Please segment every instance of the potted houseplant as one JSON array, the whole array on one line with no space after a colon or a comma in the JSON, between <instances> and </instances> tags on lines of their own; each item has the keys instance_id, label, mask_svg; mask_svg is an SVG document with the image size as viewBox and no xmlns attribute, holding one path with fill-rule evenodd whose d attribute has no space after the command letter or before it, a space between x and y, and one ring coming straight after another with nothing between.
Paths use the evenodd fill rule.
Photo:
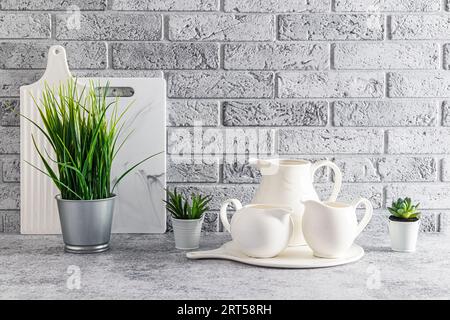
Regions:
<instances>
[{"instance_id":1,"label":"potted houseplant","mask_svg":"<svg viewBox=\"0 0 450 320\"><path fill-rule=\"evenodd\" d=\"M119 138L123 124L121 120L128 108L122 112L118 112L118 98L112 103L108 103L106 97L108 86L102 90L98 90L92 81L88 87L80 88L74 80L70 80L54 89L46 86L39 101L33 98L42 120L42 126L28 118L42 133L50 145L51 152L37 145L35 137L31 137L45 169L45 171L30 163L29 164L52 179L60 193L56 198L65 248L66 252L79 253L87 253L102 252L109 249L109 245L115 198L114 189L124 176L130 172L140 164L155 155L142 160L124 172L112 186L111 179L111 169L115 156L125 141L118 143Z\"/></svg>"},{"instance_id":2,"label":"potted houseplant","mask_svg":"<svg viewBox=\"0 0 450 320\"><path fill-rule=\"evenodd\" d=\"M190 199L186 197L182 194L177 192L176 187L172 193L168 188L167 191L168 200L162 200L166 203L166 207L169 212L170 211L175 240L175 245L177 249L185 250L198 248L202 224L204 219L204 213L209 210L208 205L212 198L211 196L203 196L199 194L192 194Z\"/></svg>"},{"instance_id":3,"label":"potted houseplant","mask_svg":"<svg viewBox=\"0 0 450 320\"><path fill-rule=\"evenodd\" d=\"M389 229L391 241L391 246L394 251L407 252L413 252L415 251L419 228L420 222L420 213L418 210L419 204L413 205L410 198L403 199L399 198L396 202L393 202L391 207L387 208L391 214L389 218Z\"/></svg>"}]
</instances>

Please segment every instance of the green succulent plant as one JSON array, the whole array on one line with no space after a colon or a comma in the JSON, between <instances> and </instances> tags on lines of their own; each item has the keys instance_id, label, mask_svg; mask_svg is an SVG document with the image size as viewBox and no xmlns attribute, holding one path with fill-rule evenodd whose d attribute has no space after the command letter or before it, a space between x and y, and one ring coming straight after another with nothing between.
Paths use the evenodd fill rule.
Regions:
<instances>
[{"instance_id":1,"label":"green succulent plant","mask_svg":"<svg viewBox=\"0 0 450 320\"><path fill-rule=\"evenodd\" d=\"M403 199L399 198L395 203L395 201L393 202L391 207L388 207L389 212L394 216L401 219L417 219L419 218L421 213L418 211L419 203L414 205L412 203L411 199L407 197Z\"/></svg>"},{"instance_id":2,"label":"green succulent plant","mask_svg":"<svg viewBox=\"0 0 450 320\"><path fill-rule=\"evenodd\" d=\"M166 205L167 210L171 213L174 218L179 219L200 219L205 212L209 209L208 204L211 200L213 196L203 196L199 194L191 194L190 199L186 197L181 193L178 193L175 187L173 192L168 189L166 190L168 199L163 201Z\"/></svg>"}]
</instances>

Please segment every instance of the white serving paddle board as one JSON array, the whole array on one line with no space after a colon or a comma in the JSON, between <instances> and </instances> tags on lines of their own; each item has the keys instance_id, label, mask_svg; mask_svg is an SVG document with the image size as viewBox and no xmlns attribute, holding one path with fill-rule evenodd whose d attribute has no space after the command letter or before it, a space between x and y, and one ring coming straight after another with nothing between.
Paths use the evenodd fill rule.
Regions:
<instances>
[{"instance_id":1,"label":"white serving paddle board","mask_svg":"<svg viewBox=\"0 0 450 320\"><path fill-rule=\"evenodd\" d=\"M38 171L27 163L28 162L46 171L39 156L34 147L31 136L33 135L38 146L52 154L50 146L44 135L29 121L23 117L20 118L20 148L21 186L20 225L22 234L56 234L61 232L55 197L58 193L58 190L53 183L50 178ZM37 100L41 99L46 82L51 87L57 87L61 83L65 83L72 77L67 64L66 53L63 47L59 46L52 46L48 53L47 69L45 71L43 76L36 82L32 84L20 87L20 104L21 114L34 121L43 127L41 119L32 97Z\"/></svg>"},{"instance_id":2,"label":"white serving paddle board","mask_svg":"<svg viewBox=\"0 0 450 320\"><path fill-rule=\"evenodd\" d=\"M336 266L351 263L357 261L363 257L364 253L363 248L355 244L353 244L346 254L342 257L334 259L330 259L315 257L311 249L307 246L297 246L289 247L278 256L271 258L255 258L249 257L239 251L236 245L231 241L226 243L217 249L206 251L199 251L189 252L186 254L188 259L220 259L229 260L251 265L263 267L282 268L298 269L307 268L319 268Z\"/></svg>"}]
</instances>

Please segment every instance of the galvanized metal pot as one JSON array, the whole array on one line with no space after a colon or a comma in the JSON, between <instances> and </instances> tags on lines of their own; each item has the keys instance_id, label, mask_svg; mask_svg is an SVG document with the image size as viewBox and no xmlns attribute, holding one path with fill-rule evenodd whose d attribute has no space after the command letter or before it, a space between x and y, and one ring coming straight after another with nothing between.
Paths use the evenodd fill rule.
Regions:
<instances>
[{"instance_id":1,"label":"galvanized metal pot","mask_svg":"<svg viewBox=\"0 0 450 320\"><path fill-rule=\"evenodd\" d=\"M75 253L97 253L105 251L109 249L109 245L114 208L116 195L106 199L90 200L63 200L59 194L56 197L65 249L66 252Z\"/></svg>"},{"instance_id":2,"label":"galvanized metal pot","mask_svg":"<svg viewBox=\"0 0 450 320\"><path fill-rule=\"evenodd\" d=\"M201 231L202 224L204 219L204 215L199 219L191 219L193 220L185 219L177 219L172 217L172 224L174 233L175 241L175 246L177 249L186 250L195 249L199 248L199 243Z\"/></svg>"}]
</instances>

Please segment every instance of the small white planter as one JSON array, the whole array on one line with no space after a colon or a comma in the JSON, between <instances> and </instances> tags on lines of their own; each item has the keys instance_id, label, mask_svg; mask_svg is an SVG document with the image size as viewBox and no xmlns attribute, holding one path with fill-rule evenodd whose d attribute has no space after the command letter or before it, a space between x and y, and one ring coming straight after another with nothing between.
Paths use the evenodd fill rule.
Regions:
<instances>
[{"instance_id":1,"label":"small white planter","mask_svg":"<svg viewBox=\"0 0 450 320\"><path fill-rule=\"evenodd\" d=\"M199 248L199 243L201 231L203 220L203 215L202 218L193 220L183 219L177 219L172 217L172 224L174 233L175 241L175 246L177 249L186 250L195 249Z\"/></svg>"},{"instance_id":2,"label":"small white planter","mask_svg":"<svg viewBox=\"0 0 450 320\"><path fill-rule=\"evenodd\" d=\"M414 252L416 248L417 239L419 230L420 223L420 219L416 221L399 221L389 219L389 229L391 241L391 246L392 250L402 252Z\"/></svg>"}]
</instances>

